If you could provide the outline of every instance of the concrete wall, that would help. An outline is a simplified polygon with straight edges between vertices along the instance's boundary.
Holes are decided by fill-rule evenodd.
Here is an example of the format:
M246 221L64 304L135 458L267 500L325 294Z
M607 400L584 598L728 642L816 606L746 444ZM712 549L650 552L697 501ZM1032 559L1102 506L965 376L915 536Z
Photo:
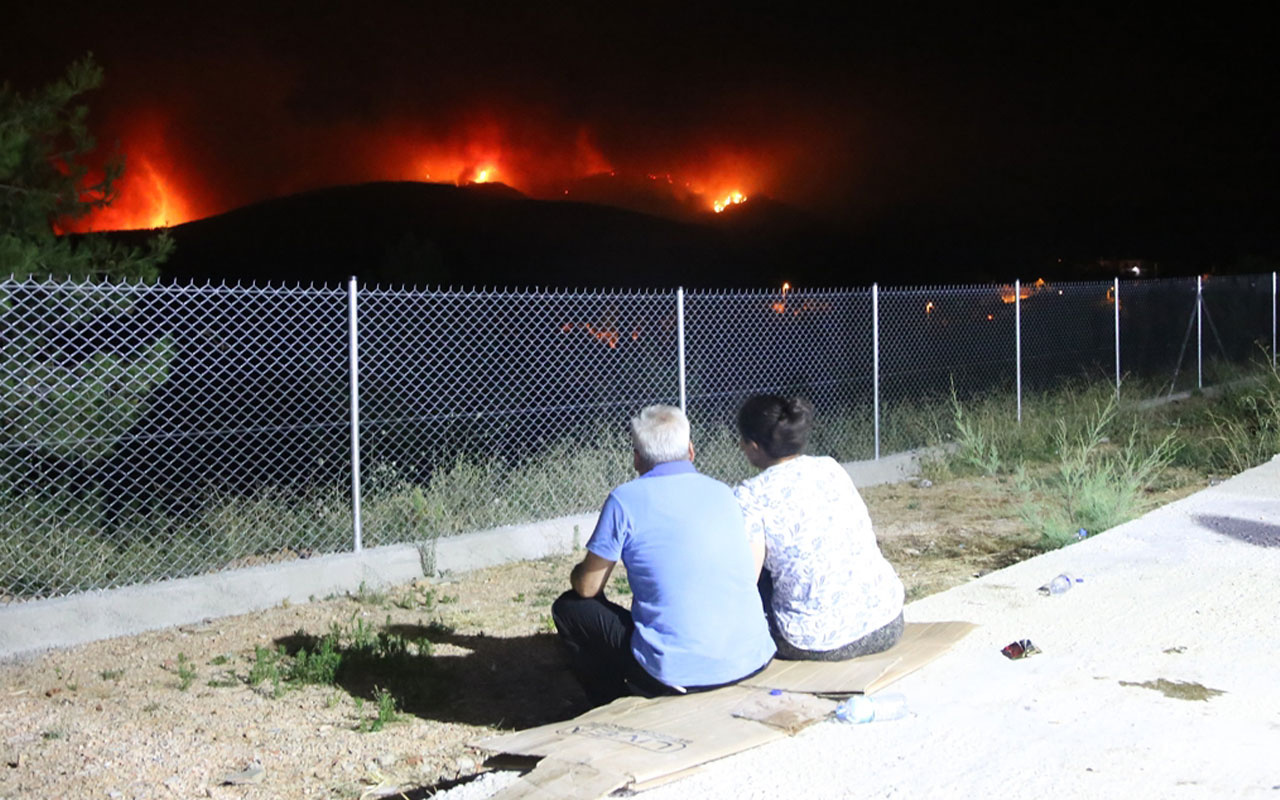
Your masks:
M429 574L458 573L505 563L568 553L585 543L596 523L596 512L442 538L427 546L397 545L367 549L359 553L336 554L116 589L90 592L65 597L0 606L0 658L10 658L43 650L266 609L285 602L302 603L314 598L357 591L361 585L377 588L406 583ZM905 480L919 473L919 454L903 453L876 460L844 464L857 486L863 487Z

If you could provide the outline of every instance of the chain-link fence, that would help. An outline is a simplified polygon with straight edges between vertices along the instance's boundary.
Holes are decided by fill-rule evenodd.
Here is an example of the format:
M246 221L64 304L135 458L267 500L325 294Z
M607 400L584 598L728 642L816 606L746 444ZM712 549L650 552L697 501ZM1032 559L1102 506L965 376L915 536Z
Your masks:
M677 403L677 304L672 294L431 292L370 290L358 292L358 380L363 532L366 545L413 541L422 537L557 516L597 506L610 489L626 478L631 465L625 423L638 407L655 402Z
M1275 275L1153 281L764 292L497 292L319 288L163 286L0 281L0 602L48 597L447 534L592 510L632 470L625 423L641 405L686 402L703 471L731 481L746 474L733 424L736 408L752 392L806 395L820 414L811 449L851 461L936 441L948 398L1007 392L1011 422L1019 413L1022 393L1052 390L1068 380L1138 376L1169 392L1231 377L1228 368L1259 357L1275 344Z
M870 458L873 452L872 398L873 370L872 292L868 290L797 292L690 292L684 302L687 410L694 430L700 468L727 481L745 477L749 468L737 449L736 410L745 398L756 392L803 395L811 401L824 422L813 447L843 460Z

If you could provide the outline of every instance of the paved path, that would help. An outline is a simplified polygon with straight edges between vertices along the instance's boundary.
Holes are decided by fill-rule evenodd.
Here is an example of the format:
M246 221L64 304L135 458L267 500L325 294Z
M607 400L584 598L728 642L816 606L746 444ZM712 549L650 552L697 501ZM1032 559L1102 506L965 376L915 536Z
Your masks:
M1021 563L908 606L909 621L966 619L983 625L950 653L890 688L905 693L915 714L906 720L853 726L830 721L815 725L794 738L715 762L690 778L641 794L647 800L673 800L691 797L756 798L900 797L905 798L1280 798L1280 458L1081 543ZM1064 570L1084 579L1065 595L1044 597L1035 589ZM1002 657L1001 646L1028 637L1044 652L1018 662ZM1222 692L1203 700L1167 696L1159 687L1198 686ZM497 776L470 787L465 796L482 796L506 781Z

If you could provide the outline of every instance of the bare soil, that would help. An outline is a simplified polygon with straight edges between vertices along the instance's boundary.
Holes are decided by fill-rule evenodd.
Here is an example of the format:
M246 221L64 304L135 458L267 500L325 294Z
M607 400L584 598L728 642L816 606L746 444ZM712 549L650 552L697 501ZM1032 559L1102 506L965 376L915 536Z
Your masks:
M585 699L567 670L550 622L549 604L564 588L577 554L428 580L379 592L369 591L61 650L0 666L0 798L422 798L483 768L482 757L466 743L488 734L569 718L586 709ZM898 484L863 491L885 554L898 570L912 599L937 592L1036 554L1036 543L1017 513L1019 498L1010 481L958 478L934 485ZM359 625L389 631L417 645L411 671L380 672L378 666L338 684L275 689L270 681L248 683L260 647L290 649L337 626ZM1169 502L1204 486L1203 478L1184 472L1151 498L1155 505ZM380 689L389 691L399 709L395 720L370 733ZM608 592L615 600L628 601L625 576L617 575Z

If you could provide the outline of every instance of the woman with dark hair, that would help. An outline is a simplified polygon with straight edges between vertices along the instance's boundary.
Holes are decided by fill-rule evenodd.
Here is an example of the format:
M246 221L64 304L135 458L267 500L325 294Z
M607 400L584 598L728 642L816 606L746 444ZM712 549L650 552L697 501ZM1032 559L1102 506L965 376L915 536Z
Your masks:
M846 470L835 459L802 454L813 422L814 409L805 399L756 394L743 403L738 414L740 445L749 462L762 471L734 489L753 543L764 540L765 558L759 586L779 658L837 661L886 650L900 639L903 629L904 586L880 551L867 509Z

